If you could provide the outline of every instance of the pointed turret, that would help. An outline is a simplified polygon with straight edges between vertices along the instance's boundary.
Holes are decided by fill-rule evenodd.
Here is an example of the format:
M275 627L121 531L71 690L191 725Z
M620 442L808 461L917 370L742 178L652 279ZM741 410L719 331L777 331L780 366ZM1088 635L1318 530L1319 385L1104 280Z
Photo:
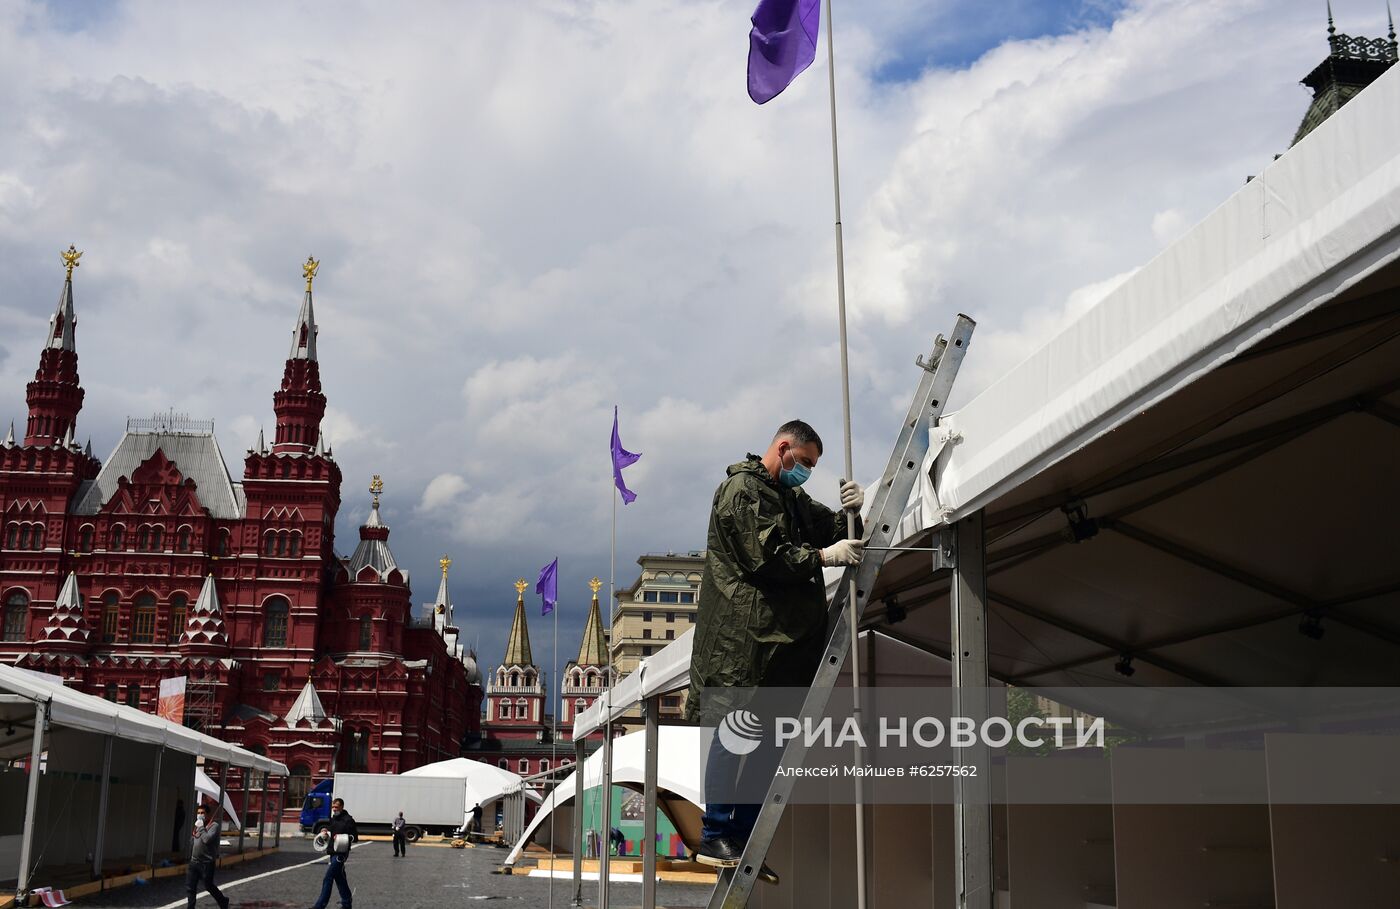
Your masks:
M1301 81L1313 94L1310 104L1293 140L1295 145L1361 91L1388 70L1397 60L1398 53L1392 16L1388 16L1390 27L1387 39L1355 37L1337 32L1329 1L1327 6L1329 55Z
M2 444L6 448L13 448L15 445L15 439L14 424L12 420L9 425L9 430Z
M391 530L382 520L379 509L379 501L383 491L383 483L379 475L374 475L369 488L372 495L372 506L369 516L360 528L360 541L346 566L351 581L388 581L391 574L397 571L403 579L403 585L408 586L407 572L398 567L387 542ZM375 574L371 576L366 572L365 568L372 568Z
M319 727L320 723L327 719L327 714L312 681L308 679L285 718L286 725L290 728L294 728L301 722L308 722L312 728Z
M322 392L316 346L317 330L312 301L312 287L320 262L309 256L303 268L306 285L305 294L292 335L292 343L286 363L281 387L274 395L274 408L277 418L276 432L272 452L277 453L311 454L320 433L320 424L326 408L326 398Z
M502 666L534 666L533 662L523 598L523 594L528 585L523 578L517 581L515 585L518 594L514 618Z
M77 370L75 335L76 320L73 303L72 272L79 264L82 253L70 245L69 250L61 254L66 270L65 281L58 305L51 319L46 341L34 380L28 384L26 395L29 411L24 444L28 446L53 446L59 444L73 428L84 397Z
M178 641L181 650L221 651L228 649L228 640L222 616L222 612L213 575L209 574L206 578L200 593L188 615L186 629Z
M90 632L85 621L83 605L75 572L70 572L58 594L53 611L46 622L42 639L47 650L81 651L88 648L90 641Z
M608 651L598 595L602 582L596 577L589 583L592 590L592 600L576 664L580 666L590 666L603 667L608 665Z

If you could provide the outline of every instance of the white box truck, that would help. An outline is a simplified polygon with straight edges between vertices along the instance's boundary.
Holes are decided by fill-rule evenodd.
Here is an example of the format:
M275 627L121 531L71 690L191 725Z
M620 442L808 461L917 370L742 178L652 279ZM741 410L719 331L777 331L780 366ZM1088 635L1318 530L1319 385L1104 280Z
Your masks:
M464 826L470 806L466 805L468 781L464 778L416 776L361 773L337 773L328 788L324 783L316 789L330 788L331 798L323 792L309 794L308 807L313 795L320 796L313 812L304 811L302 826L315 834L329 826L329 803L332 798L343 798L347 811L355 818L361 833L389 833L392 822L402 810L406 823L406 835L409 841L416 841L425 833L444 834L453 832Z

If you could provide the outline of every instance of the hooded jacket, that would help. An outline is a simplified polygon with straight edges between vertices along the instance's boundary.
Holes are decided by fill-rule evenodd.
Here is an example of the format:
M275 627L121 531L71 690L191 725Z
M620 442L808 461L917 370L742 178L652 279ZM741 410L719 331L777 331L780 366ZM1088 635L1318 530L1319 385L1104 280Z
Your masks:
M743 696L725 689L811 685L825 645L827 605L820 550L846 537L845 517L810 498L803 490L779 485L756 455L749 454L745 460L730 466L713 499L697 615L686 716L693 721L714 726Z

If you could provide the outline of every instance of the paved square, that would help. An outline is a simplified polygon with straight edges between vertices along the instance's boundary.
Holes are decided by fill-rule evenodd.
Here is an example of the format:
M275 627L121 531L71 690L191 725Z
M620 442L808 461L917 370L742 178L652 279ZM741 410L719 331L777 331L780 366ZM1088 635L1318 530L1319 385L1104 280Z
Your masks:
M356 846L346 869L357 909L413 909L498 902L523 909L570 909L572 880L555 880L551 903L549 879L494 874L507 851L486 847L462 850L426 845L410 847L407 857L395 859L389 842L368 841ZM308 909L318 896L326 862L312 851L309 839L283 838L281 853L219 871L215 881L230 899L233 909ZM184 909L184 877L131 886L75 902L74 909ZM658 886L658 905L670 909L705 906L711 891L710 886L661 882ZM613 882L609 906L622 909L641 905L641 884ZM597 905L597 882L584 881L584 906ZM198 909L216 909L212 898L202 894L197 903ZM340 904L333 892L330 909Z

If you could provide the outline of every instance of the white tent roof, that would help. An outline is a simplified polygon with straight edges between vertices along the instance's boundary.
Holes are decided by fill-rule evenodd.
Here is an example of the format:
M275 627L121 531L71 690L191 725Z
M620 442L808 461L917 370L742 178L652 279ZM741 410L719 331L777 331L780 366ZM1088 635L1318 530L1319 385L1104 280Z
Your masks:
M31 720L36 703L48 702L51 724L103 734L111 734L127 740L163 746L185 753L281 776L289 774L286 765L151 714L64 687L59 677L0 664L0 719ZM0 729L0 759L29 753L32 729L17 729L13 735L4 737Z
M481 761L460 757L425 765L405 771L402 776L441 777L467 780L466 810L470 809L477 804L485 804L507 794L518 791L524 784L521 776L498 766ZM537 803L540 799L538 794L527 789L525 794Z
M611 714L614 720L640 701L652 696L677 690L689 686L689 669L694 633L692 628L652 656L641 661L638 668L597 699L584 711L576 716L573 734L574 739L583 738L602 727L607 722L607 705L612 704Z
M681 798L699 807L703 806L701 771L701 754L708 750L712 730L687 726L661 726L659 730L658 788L662 793ZM613 746L613 781L615 785L631 785L640 789L645 780L645 732L639 731L615 739ZM576 793L578 770L567 776L544 801L522 836L505 860L504 865L513 865L538 828L546 821L557 805L563 805L572 801ZM603 785L603 749L598 749L584 761L584 790Z
M207 775L203 770L196 768L195 775L195 788L199 794L206 797L212 802L219 802L219 784ZM227 790L223 797L223 818L227 820L228 829L237 830L240 826L239 818Z

